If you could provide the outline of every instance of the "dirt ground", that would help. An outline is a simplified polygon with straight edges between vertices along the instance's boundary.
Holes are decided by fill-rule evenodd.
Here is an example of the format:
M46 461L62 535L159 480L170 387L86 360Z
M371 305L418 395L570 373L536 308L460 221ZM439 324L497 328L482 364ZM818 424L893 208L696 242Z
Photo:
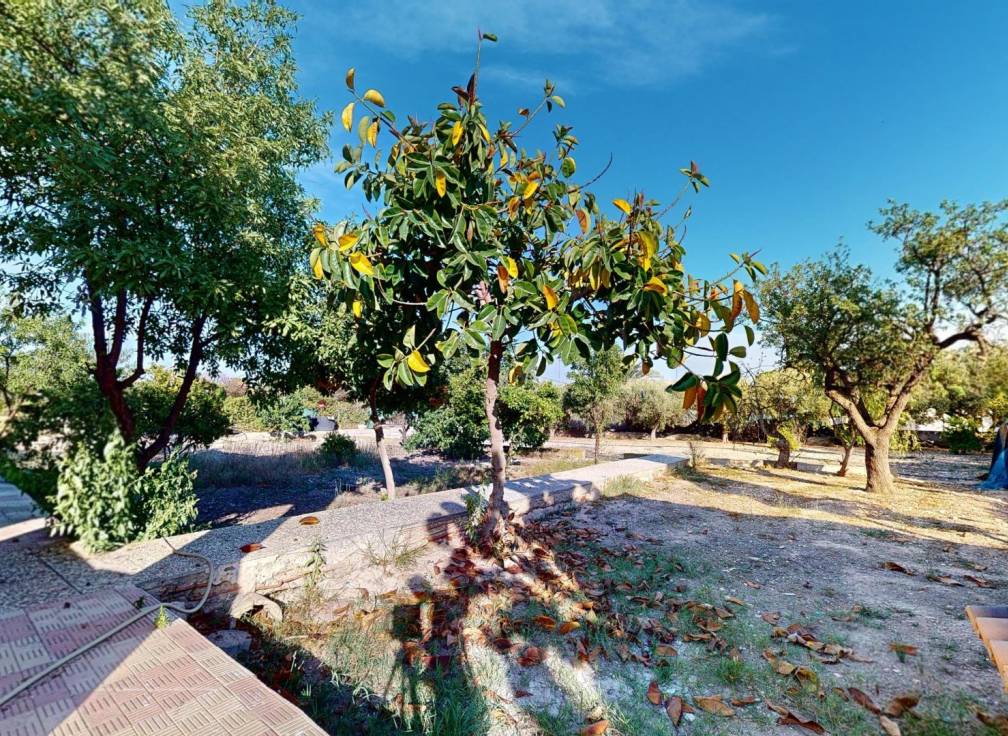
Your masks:
M528 734L729 734L828 733L840 736L900 733L904 736L990 736L1008 733L1008 727L986 726L1008 709L1000 680L962 613L969 603L1005 603L1008 580L1003 562L1008 540L1008 494L971 491L984 460L932 455L925 470L947 482L904 481L894 499L870 498L856 480L794 471L718 468L691 470L648 484L630 481L614 483L602 501L520 529L504 568L457 543L386 559L383 570L364 573L356 583L373 591L358 600L312 601L277 629L263 624L247 662L264 680L291 697L331 733Z

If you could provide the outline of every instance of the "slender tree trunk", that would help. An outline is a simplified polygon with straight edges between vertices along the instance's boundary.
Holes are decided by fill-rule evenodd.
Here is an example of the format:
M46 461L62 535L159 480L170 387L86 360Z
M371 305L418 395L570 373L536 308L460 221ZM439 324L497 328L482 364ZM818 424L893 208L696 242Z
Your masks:
M847 475L849 463L852 453L853 445L844 445L843 450L844 450L840 467L837 472L837 476L844 477Z
M652 441L656 440L657 435L658 427L656 424L655 426L653 426L650 432L650 438Z
M491 542L501 539L504 535L506 520L506 511L504 497L504 486L506 475L506 459L504 449L504 437L496 409L500 377L500 371L503 354L503 344L499 341L492 341L490 347L485 388L485 412L489 427L492 489L481 536L484 541Z
M596 425L594 432L594 454L593 463L598 465L600 452L602 431L602 425Z
M892 433L878 430L873 438L865 438L865 461L867 477L866 486L866 491L886 495L891 495L895 493L895 482L890 466L889 453Z
M375 437L376 447L379 457L383 473L387 498L390 500L396 498L396 486L387 448L384 437L384 428L377 409L376 400L376 393L377 387L373 385L370 395L371 418Z
M729 433L727 427L723 425L722 429L721 440L722 444L729 444Z

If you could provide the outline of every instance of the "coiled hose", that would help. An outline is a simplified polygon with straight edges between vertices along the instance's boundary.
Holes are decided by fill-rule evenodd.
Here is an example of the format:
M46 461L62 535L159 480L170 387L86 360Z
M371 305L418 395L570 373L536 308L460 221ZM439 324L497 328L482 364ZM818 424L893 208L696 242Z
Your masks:
M95 639L81 646L21 683L12 690L0 697L0 708L26 690L77 657L103 642L137 621L162 607L187 615L194 613L200 610L207 600L212 586L214 569L212 561L203 555L173 549L173 554L197 559L206 563L208 568L208 578L206 588L199 602L192 608L187 607L181 601L153 604L140 610L136 614L107 631Z

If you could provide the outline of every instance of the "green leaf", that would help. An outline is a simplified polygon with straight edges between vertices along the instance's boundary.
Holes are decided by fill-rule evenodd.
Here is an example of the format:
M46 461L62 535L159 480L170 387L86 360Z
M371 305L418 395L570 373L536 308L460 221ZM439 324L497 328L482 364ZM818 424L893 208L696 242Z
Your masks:
M576 163L573 157L567 156L563 161L561 167L561 172L565 177L569 177L573 175L576 169Z
M683 392L699 384L699 379L694 373L688 373L667 388L668 392Z

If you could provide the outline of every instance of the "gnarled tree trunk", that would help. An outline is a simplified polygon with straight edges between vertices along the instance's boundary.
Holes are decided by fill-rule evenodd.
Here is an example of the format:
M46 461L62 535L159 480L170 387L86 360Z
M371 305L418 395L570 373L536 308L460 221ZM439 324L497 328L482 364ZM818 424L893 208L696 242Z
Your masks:
M776 467L779 468L789 469L791 466L790 456L791 452L791 447L787 440L783 438L778 438L776 442L776 446L778 450L778 457L776 463Z
M840 477L845 477L848 471L849 463L852 453L853 445L849 444L843 446L844 453L843 454L840 467L836 475Z
M872 438L865 437L865 459L867 479L866 486L866 491L887 495L895 494L895 482L890 466L889 453L892 433L880 430L875 432Z
M392 499L396 497L396 486L385 441L383 425L376 404L376 396L377 386L373 386L370 396L371 419L375 436L376 447L383 472L387 498Z
M492 341L490 345L486 379L484 408L489 427L492 487L488 506L481 533L483 541L490 542L503 538L507 518L504 498L504 486L506 475L506 459L504 449L504 437L496 409L503 352L503 344L499 341Z

